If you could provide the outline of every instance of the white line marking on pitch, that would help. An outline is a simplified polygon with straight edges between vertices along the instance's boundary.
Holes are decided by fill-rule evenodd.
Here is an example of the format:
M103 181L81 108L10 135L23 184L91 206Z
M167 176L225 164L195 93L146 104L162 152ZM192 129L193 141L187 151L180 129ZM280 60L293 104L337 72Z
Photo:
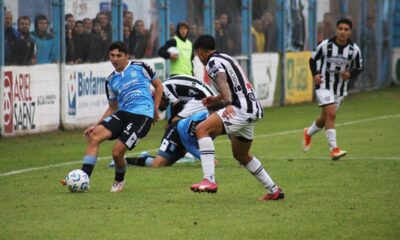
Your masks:
M16 170L3 173L0 174L0 177L15 175L35 171L52 168L77 164L83 162L80 160L78 161L74 161L57 164L53 164L41 167L25 168L27 169ZM356 124L373 121L378 120L383 120L392 118L396 118L400 117L400 114L396 114L394 115L388 115L377 117L357 120L336 124L336 126L343 126ZM259 138L286 135L296 133L303 131L303 128L298 130L292 130L273 133L269 134L259 135L255 136L255 138ZM346 158L349 159L365 159L388 160L400 160L400 158L394 157L364 157L359 157ZM111 159L111 155L107 157L99 157L98 160L99 161L107 159ZM154 152L159 149L154 149L147 152ZM302 159L304 158L294 157L292 158L298 159ZM225 139L221 141L228 141L228 139ZM308 157L307 159L313 159ZM217 139L216 141L221 142ZM290 158L288 157L283 159Z

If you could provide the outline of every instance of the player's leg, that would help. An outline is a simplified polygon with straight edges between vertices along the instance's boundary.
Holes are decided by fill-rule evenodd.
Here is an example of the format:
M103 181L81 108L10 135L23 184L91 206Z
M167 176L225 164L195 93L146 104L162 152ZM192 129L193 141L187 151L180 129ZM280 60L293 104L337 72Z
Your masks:
M215 113L213 113L205 120L196 126L196 134L198 141L199 146L201 163L203 172L203 180L199 183L191 185L191 190L197 192L217 192L217 185L215 182L215 165L214 161L215 157L215 150L213 141L211 136L216 136L221 135L224 131L224 126L222 121L220 117Z
M99 151L100 143L104 141L104 140L111 139L112 137L112 131L101 124L100 124L96 126L96 127L89 137L88 142L88 143L85 155L83 159L82 170L87 173L89 177L90 177L93 171L95 165L97 161L98 151Z
M112 186L111 191L112 192L118 192L122 191L125 183L124 178L126 171L127 164L124 158L125 152L126 154L127 146L122 141L118 139L115 144L112 151L112 155L115 162L115 175L114 179L115 181Z
M311 146L311 139L313 135L321 131L325 126L326 114L323 108L323 106L328 105L334 103L334 97L332 93L328 90L326 89L319 89L315 91L316 97L319 107L321 107L321 112L319 117L308 127L304 128L303 133L303 150L304 152L308 152L310 150Z
M242 129L248 133L243 136L232 136L231 140L232 146L232 152L234 157L241 165L245 166L250 173L255 176L258 181L263 185L267 192L260 200L275 200L284 199L284 194L281 189L277 186L264 168L259 160L255 156L250 154L250 150L252 143L252 134L253 126L250 126L246 129Z
M113 156L115 163L115 181L112 186L111 192L118 192L122 191L124 186L125 182L124 178L127 164L124 157L127 149L131 150L135 148L138 143L140 139L144 138L150 130L153 120L147 116L125 112L121 112L120 117L121 121L125 123L124 128L119 137L113 149Z
M342 150L337 146L336 131L335 125L336 119L337 108L339 107L341 100L341 98L338 103L336 97L335 99L335 104L332 104L324 106L323 109L325 113L326 120L325 121L325 131L328 144L330 151L330 156L333 160L337 160L346 155L347 153L348 152Z

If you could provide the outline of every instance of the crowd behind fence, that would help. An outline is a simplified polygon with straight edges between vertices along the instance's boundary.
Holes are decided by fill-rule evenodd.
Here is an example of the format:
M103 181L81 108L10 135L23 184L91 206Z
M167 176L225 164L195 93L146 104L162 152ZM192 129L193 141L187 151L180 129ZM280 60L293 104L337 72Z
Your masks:
M347 5L339 5L339 1L327 0L327 4L320 4L317 0L315 11L316 17L315 26L315 33L310 32L310 4L314 1L302 0L285 2L285 19L283 23L278 21L279 0L272 1L252 0L252 19L249 31L251 35L251 53L259 53L272 52L312 50L315 45L310 40L315 39L315 43L334 36L336 20L341 17L347 17L354 21L354 27L351 39L360 45L364 56L366 69L362 76L368 80L362 87L371 88L383 85L381 81L385 81L389 63L388 57L390 49L388 19L390 5L387 0L382 3L375 1L366 2L362 0L344 1ZM52 63L59 61L60 47L54 38L54 25L52 21L51 11L45 11L51 8L51 0L39 0L49 6L43 6L44 11L37 10L34 15L26 15L21 9L22 3L26 4L27 0L19 0L19 9L15 10L11 0L5 0L4 23L4 65L28 65ZM74 14L66 11L64 18L65 26L65 60L66 64L96 63L108 60L107 47L111 42L113 37L111 18L112 13L111 9L103 6L103 2L96 1L92 3L81 0L75 0L68 3L81 12L98 9L94 17L89 14ZM133 1L144 9L125 6L122 17L122 40L128 43L130 59L141 59L158 57L158 48L165 43L161 42L159 30L161 22L157 12L157 1L153 0L148 2L145 9L142 5L146 4L139 1ZM244 29L241 12L241 0L232 0L228 6L224 0L215 0L213 27L213 34L216 40L217 50L236 56L243 55L242 41ZM199 35L210 32L205 32L202 8L205 1L195 1L169 0L170 15L169 22L164 24L169 28L169 38L175 34L176 24L181 20L189 22L189 39L193 42ZM366 6L361 9L357 7L362 3ZM284 38L282 41L282 31L285 31ZM151 18L144 17L151 14Z

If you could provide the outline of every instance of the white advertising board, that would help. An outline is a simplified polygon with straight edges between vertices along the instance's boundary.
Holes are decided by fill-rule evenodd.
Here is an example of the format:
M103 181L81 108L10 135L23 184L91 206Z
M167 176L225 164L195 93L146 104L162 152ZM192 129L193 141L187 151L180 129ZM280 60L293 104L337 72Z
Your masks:
M258 98L262 107L270 107L273 105L274 97L276 86L278 69L279 61L279 53L258 53L256 54L252 54L252 66L253 84Z
M105 83L106 79L114 69L110 62L102 62L104 63L72 65L66 65L64 71L62 83L62 121L63 127L68 129L78 127L83 127L95 123L104 113L108 106L108 102L105 90ZM157 75L161 80L165 79L165 61L161 58L143 60L151 66L156 71Z
M60 92L59 69L57 64L47 64L45 65L29 66L19 67L15 66L5 67L2 72L3 75L1 85L3 89L2 110L2 135L9 136L22 135L56 130L59 126L60 112Z

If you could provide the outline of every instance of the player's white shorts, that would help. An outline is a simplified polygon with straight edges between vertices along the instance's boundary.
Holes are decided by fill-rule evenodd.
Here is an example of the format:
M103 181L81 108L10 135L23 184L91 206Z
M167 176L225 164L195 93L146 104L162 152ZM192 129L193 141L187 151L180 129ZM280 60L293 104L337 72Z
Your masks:
M336 110L339 109L339 108L341 104L344 99L344 96L339 96L332 94L334 93L327 89L318 89L314 92L316 92L316 98L320 107L330 104L335 104L336 108Z
M222 116L224 111L225 111L225 108L218 110L216 113L221 119L223 123L225 130L227 134L236 136L240 136L248 140L253 140L254 136L254 126L256 121L258 120L256 115L247 113L241 112L239 108L235 107L234 106L236 115L229 119L227 118Z
M186 118L192 115L197 112L207 110L207 108L203 105L201 100L196 100L192 99L185 104L183 108L177 115L178 117L182 118Z

